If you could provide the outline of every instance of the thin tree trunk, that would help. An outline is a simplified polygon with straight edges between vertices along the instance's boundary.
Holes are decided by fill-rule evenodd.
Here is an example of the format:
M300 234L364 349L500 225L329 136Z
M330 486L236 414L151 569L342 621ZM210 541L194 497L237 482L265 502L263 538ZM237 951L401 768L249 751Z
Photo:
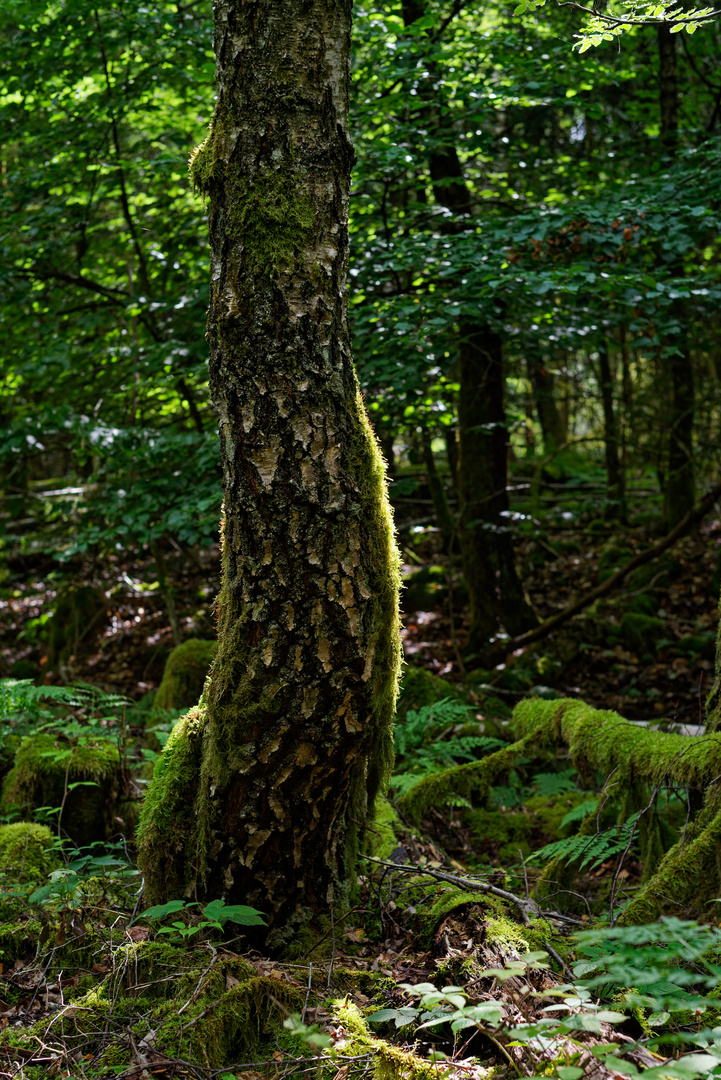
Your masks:
M544 456L552 455L566 440L566 432L556 402L554 390L554 377L546 366L542 357L537 354L527 353L526 362L529 378L533 390L536 409L543 434Z
M664 495L666 522L672 529L695 504L695 473L693 455L693 431L695 406L693 371L689 349L686 306L683 300L676 299L669 310L669 316L679 328L677 333L669 336L663 361L665 378L670 392L670 416L667 473ZM675 37L668 26L658 26L659 65L659 102L661 126L661 140L664 151L672 158L676 155L678 144L678 87ZM685 272L680 256L669 269L678 278Z
M426 478L432 498L436 521L441 533L444 552L451 552L455 545L457 528L454 515L450 508L443 482L438 472L432 448L430 435L428 429L424 426L421 433L423 456Z
M501 623L512 634L519 634L536 625L537 620L525 597L515 569L513 543L506 514L509 508L507 484L507 429L503 405L504 387L502 339L497 332L486 326L465 334L460 351L460 383L465 389L459 396L459 422L461 434L460 470L460 537L464 571L471 604L471 624L469 630L469 650L482 650Z
M507 520L499 515L508 508L507 479L508 436L503 408L504 386L501 337L486 321L466 321L459 326L459 436L460 446L457 488L461 507L459 540L471 607L470 650L478 653L502 625L516 634L538 623L526 598L515 567L512 539ZM429 168L435 201L459 217L472 211L470 192L466 184L451 122L436 98L430 81L424 81L424 93L430 96L424 115L436 141L429 153ZM426 0L403 0L402 8L405 25L413 23L426 12ZM457 219L441 227L451 235L462 231L465 223ZM492 438L487 438L490 429L483 431L487 422L493 424Z
M363 408L351 359L345 285L348 251L347 217L352 150L347 132L351 0L216 0L215 23L218 99L210 135L191 161L194 182L208 196L212 257L209 326L211 390L219 416L224 480L223 579L218 605L219 649L200 705L177 725L155 771L140 826L140 850L148 897L155 901L175 896L223 897L230 903L250 903L266 913L277 946L320 915L347 907L355 882L357 835L392 764L391 728L399 667L398 558L385 488L385 466Z
M604 419L604 436L607 477L608 507L608 517L626 519L625 495L625 478L620 464L618 431L613 398L613 381L610 364L607 341L603 339L598 344L599 372L599 381Z

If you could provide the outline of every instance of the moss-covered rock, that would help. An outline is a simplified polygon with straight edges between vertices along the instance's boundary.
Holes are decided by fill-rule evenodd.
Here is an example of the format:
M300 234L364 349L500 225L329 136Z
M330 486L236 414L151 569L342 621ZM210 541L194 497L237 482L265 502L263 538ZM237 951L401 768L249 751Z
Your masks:
M4 808L14 804L24 811L44 807L61 808L61 830L81 846L104 840L113 829L114 810L122 782L120 756L117 746L109 740L100 737L75 743L61 737L43 733L22 740L13 767L3 783L1 804Z
M166 663L162 681L153 703L153 711L178 710L189 708L197 704L201 696L208 673L217 649L217 641L189 639L171 651Z
M624 643L628 649L642 656L652 655L656 651L657 643L664 637L666 630L663 620L636 612L626 612L623 616L620 627L621 636Z
M397 710L401 715L411 709L418 709L424 706L434 704L445 698L455 698L462 700L464 696L462 689L440 677L434 675L426 669L415 665L407 665L403 670Z
M3 920L0 924L0 955L4 969L10 969L18 958L31 960L35 957L38 947L38 943L44 928L42 923L36 919L19 918L15 921L7 921Z
M16 822L0 826L0 871L7 882L28 882L44 880L47 874L60 863L55 850L55 839L47 826L26 822Z
M531 854L530 839L532 820L528 813L520 812L507 812L481 808L467 812L466 817L475 840L474 846L493 859L498 859L504 864L517 862L519 858L519 849L524 857Z
M18 659L11 664L10 673L10 677L19 680L37 679L40 673L40 666L35 662L28 659Z
M600 551L597 574L599 584L603 583L614 573L633 558L634 552L625 540L615 537L604 544Z

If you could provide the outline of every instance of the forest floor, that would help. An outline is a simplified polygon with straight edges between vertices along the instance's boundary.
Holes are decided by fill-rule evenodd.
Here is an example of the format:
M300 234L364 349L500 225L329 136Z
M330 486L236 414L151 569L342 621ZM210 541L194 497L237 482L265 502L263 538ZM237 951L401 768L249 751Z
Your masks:
M333 1080L419 1076L484 1078L537 1074L565 1080L613 1080L642 1073L685 1080L712 1074L710 1059L672 1071L678 1054L704 1045L700 1020L655 1039L647 1017L675 1007L662 995L639 1006L630 990L644 977L632 963L641 938L619 938L607 948L626 965L607 977L606 1008L577 974L600 944L568 938L640 888L644 868L635 849L613 847L577 873L574 901L564 906L552 898L536 910L527 898L541 869L532 853L568 832L564 822L588 813L589 797L562 753L520 765L485 810L460 799L434 809L414 825L390 810L359 881L358 905L348 917L284 962L257 951L228 924L221 938L197 910L182 909L178 924L138 914L138 878L126 840L64 861L46 898L3 885L0 939L0 1077L121 1077L125 1080L233 1077L268 1080L318 1070L308 1056L322 1047ZM513 706L529 693L578 698L636 721L698 726L712 678L721 544L721 522L713 515L646 575L595 606L545 642L486 671L463 657L469 617L460 572L440 551L438 532L416 521L425 510L422 494L397 504L406 591L403 600L403 644L407 663L437 677L436 700L447 685L450 705L406 698L406 723L424 715L436 740L401 753L399 771L423 770L444 740L452 759L474 717L476 744L505 733ZM10 558L0 592L0 676L36 677L48 685L80 680L142 703L156 690L174 640L153 562L119 553L102 565L76 564L62 572L40 551ZM623 529L567 510L559 498L557 512L516 544L525 589L540 619L553 614L654 538L648 522ZM219 551L167 553L182 636L212 638ZM48 661L52 609L68 578L100 589L107 604L91 631L76 633L76 650L56 665ZM667 970L676 931L670 926L662 947L651 934L643 948ZM669 828L683 826L683 810L671 798ZM711 925L683 931L684 950L693 934L718 934ZM427 986L423 1004L408 986ZM561 1013L548 1013L549 1001L562 1000ZM424 1029L419 1022L436 1018L445 1023ZM129 731L142 744L142 727Z

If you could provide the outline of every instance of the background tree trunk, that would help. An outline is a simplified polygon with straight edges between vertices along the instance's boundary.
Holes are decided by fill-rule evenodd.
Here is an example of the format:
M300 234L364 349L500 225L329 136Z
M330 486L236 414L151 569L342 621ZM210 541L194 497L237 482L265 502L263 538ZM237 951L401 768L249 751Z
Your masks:
M693 371L688 340L688 318L687 307L683 300L677 299L672 302L669 312L678 328L675 334L670 335L669 348L662 359L670 396L670 412L667 481L665 487L665 517L669 528L675 527L692 508L695 501L695 472L693 454L693 428L695 401ZM676 39L668 26L658 26L659 68L659 101L662 149L670 158L674 158L678 147L678 91ZM670 272L679 278L685 273L680 256L669 268Z
M499 515L508 508L507 477L508 434L503 405L504 396L503 349L499 334L480 313L478 320L465 319L459 326L459 452L457 470L457 487L460 505L459 540L471 610L469 646L472 653L482 648L502 625L514 635L538 624L516 570L512 540L507 520ZM472 213L472 202L457 149L451 116L438 96L437 81L424 81L421 91L429 101L422 114L432 134L429 170L435 201L458 217L441 225L441 231L456 235L466 227L460 217ZM425 14L426 0L403 0L402 11L406 27ZM430 72L434 67L432 60L427 63Z
M599 386L601 394L604 422L604 436L607 477L608 507L606 516L610 518L619 518L622 522L626 520L625 489L625 475L620 461L618 428L613 397L614 382L611 367L607 341L603 338L598 345Z
M543 444L544 455L551 455L565 443L567 436L563 422L556 403L554 387L555 381L553 374L549 371L541 354L528 351L526 355L526 362L529 378L533 391L536 408L543 435Z
M330 906L346 907L352 890L357 835L392 764L392 723L400 658L397 605L399 581L398 559L385 489L385 467L361 401L351 358L346 309L347 217L352 150L347 133L351 0L216 1L215 22L218 99L209 137L195 153L190 166L195 185L209 197L212 261L209 327L211 389L219 416L224 479L223 580L218 605L219 649L200 705L178 723L156 768L141 821L141 863L152 902L177 896L224 897L228 902L253 904L267 914L277 944Z

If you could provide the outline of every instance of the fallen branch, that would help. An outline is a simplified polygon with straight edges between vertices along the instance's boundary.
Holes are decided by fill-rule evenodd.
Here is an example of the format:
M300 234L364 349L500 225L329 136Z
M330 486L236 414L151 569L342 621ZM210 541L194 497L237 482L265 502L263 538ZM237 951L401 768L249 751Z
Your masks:
M602 583L536 627L502 644L504 655L544 639L552 632L600 598L612 592L635 570L660 556L700 523L721 496L721 482L713 487L695 507L665 536L628 562Z
M360 858L391 869L397 871L432 877L450 883L467 890L487 892L511 902L517 906L526 925L530 923L529 912L535 916L541 915L538 905L532 900L519 897L514 894L483 881L479 881L444 872L417 866L399 864L388 862L363 854Z

